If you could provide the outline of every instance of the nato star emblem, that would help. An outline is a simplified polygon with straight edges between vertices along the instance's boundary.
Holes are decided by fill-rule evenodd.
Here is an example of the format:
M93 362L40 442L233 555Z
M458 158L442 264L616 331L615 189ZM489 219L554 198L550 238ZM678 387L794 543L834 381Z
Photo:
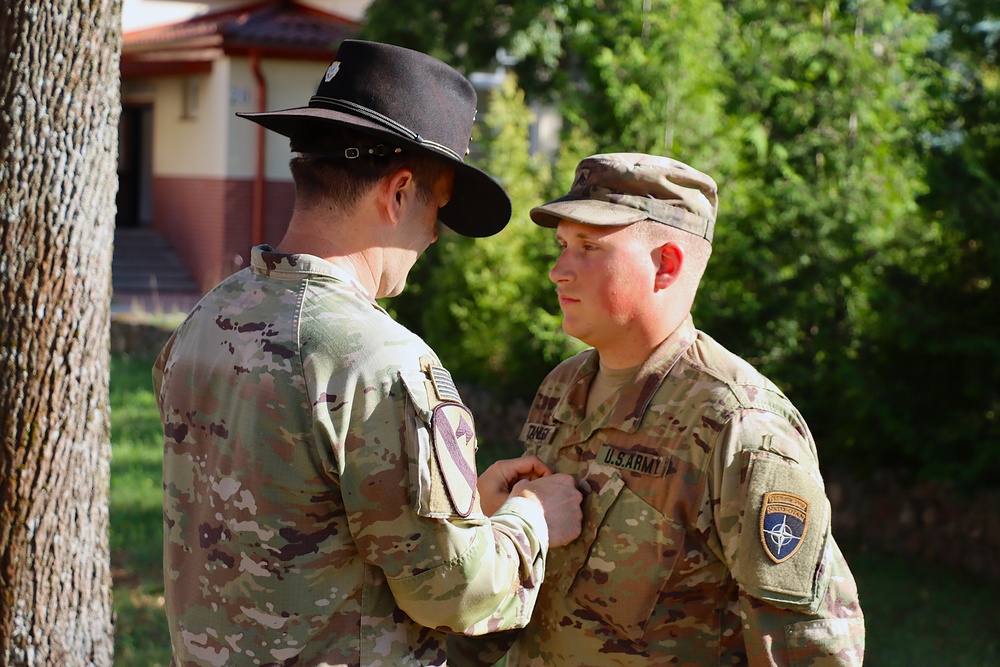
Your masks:
M766 553L776 563L781 563L792 557L800 548L807 532L808 522L809 503L797 495L786 492L769 492L764 494L760 522L760 537Z

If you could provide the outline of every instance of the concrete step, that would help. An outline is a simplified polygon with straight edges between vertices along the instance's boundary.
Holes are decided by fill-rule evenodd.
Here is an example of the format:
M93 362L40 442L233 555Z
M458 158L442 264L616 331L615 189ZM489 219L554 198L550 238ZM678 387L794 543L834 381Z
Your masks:
M152 274L135 276L119 276L117 279L113 278L113 288L114 292L131 293L160 292L183 293L197 293L197 287L191 279L186 277L175 277Z
M112 263L112 285L115 294L198 293L198 287L171 246L154 230L142 228L119 228L115 234L115 245Z

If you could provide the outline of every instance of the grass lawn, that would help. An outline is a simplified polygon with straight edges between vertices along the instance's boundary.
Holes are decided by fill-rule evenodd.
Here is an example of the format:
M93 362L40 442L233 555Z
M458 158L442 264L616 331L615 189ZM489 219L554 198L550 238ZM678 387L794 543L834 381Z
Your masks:
M116 617L115 644L115 665L125 666L166 667L170 662L169 639L164 612L162 572L162 513L161 486L162 432L152 390L151 377L152 361L113 357L111 369L112 444L111 501L111 539L114 606Z
M111 389L112 420L111 537L116 623L116 666L166 667L171 657L164 613L161 562L161 431L150 380L151 361L117 357L112 360ZM1000 664L1000 615L996 610L996 600L1000 598L1000 582L988 582L969 575L888 555L857 550L846 544L844 549L858 582L867 621L868 646L866 664L870 667L992 667Z

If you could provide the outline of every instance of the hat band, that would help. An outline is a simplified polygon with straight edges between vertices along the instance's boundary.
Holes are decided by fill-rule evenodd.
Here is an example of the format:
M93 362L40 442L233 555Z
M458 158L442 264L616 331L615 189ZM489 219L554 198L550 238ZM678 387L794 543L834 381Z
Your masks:
M382 124L409 139L429 148L445 153L460 162L464 162L457 152L442 144L423 138L422 136L390 118L371 109L347 100L325 97L317 95L311 98L310 107L315 103L328 108L340 109Z

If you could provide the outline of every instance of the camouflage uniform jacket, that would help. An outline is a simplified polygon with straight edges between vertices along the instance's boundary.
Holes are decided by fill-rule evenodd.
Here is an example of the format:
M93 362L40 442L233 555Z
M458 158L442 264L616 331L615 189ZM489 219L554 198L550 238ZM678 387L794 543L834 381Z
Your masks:
M202 300L165 346L153 371L165 437L163 464L166 604L175 665L444 665L446 632L481 633L523 626L528 621L543 573L548 537L540 505L524 498L510 499L490 520L482 514L476 492L474 424L447 373L424 342L393 320L349 275L330 263L308 255L282 255L263 245L253 249L252 266L226 279Z
M799 413L775 386L740 359L694 328L690 318L645 361L631 380L584 420L587 391L598 366L597 352L588 350L560 364L540 386L521 437L529 453L536 453L555 470L577 476L585 490L583 533L572 545L549 552L546 577L532 620L508 656L507 666L794 665L861 665L864 648L864 625L854 579L830 532L830 507L819 472L815 444Z

